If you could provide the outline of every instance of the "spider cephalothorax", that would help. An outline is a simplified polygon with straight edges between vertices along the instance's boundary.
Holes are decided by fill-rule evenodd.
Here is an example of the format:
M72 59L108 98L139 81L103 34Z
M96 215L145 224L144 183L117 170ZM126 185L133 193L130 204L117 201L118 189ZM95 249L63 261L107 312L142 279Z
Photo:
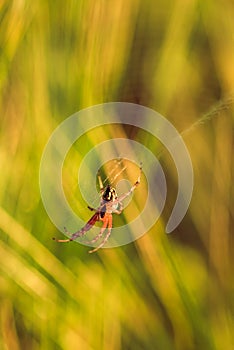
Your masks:
M115 189L109 185L108 185L104 191L103 196L102 194L102 199L106 201L113 201L117 199L117 194Z

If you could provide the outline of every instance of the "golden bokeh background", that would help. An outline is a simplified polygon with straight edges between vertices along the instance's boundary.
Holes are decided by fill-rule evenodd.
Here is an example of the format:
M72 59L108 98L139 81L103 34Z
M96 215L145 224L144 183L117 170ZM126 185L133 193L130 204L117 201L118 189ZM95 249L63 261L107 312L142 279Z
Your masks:
M129 0L97 1L83 0L57 1L2 0L0 4L0 121L0 168L0 349L7 350L31 349L136 350L232 350L234 346L233 331L234 327L233 228L233 169L234 13L233 1L169 0ZM70 115L86 107L112 101L134 102L156 110L168 119L183 136L190 153L194 169L194 193L188 213L177 229L170 235L165 235L165 224L173 206L177 187L176 171L168 154L159 158L167 177L168 191L167 205L161 218L147 234L133 243L114 249L103 249L92 255L87 254L87 247L79 244L58 245L50 238L60 234L51 222L42 204L39 187L39 166L44 147L53 130ZM157 154L161 152L160 146L149 133L131 128L106 128L91 131L86 137L91 148L97 143L116 135L137 140ZM73 156L79 158L85 148L71 153L63 174L66 192L74 205L80 202L73 173L68 170ZM128 210L122 217L127 221L132 212ZM91 214L85 210L87 217Z

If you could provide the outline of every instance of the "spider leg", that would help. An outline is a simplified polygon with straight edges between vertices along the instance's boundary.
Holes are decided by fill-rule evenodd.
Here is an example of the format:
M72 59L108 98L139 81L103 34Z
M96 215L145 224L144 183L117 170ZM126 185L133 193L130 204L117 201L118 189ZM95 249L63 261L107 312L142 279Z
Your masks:
M99 246L94 249L89 251L89 253L93 253L100 249L107 241L111 233L111 228L109 228L106 236Z
M110 214L106 214L108 225L108 231L105 237L101 243L97 247L92 250L89 251L89 253L93 253L100 249L100 248L104 246L108 239L111 233L112 225L112 215Z
M112 212L117 214L120 215L121 214L123 210L123 206L122 202L119 202L118 200L118 205L119 205L118 209L116 209Z
M86 207L91 211L97 211L95 208L88 206Z
M100 220L104 221L103 222L103 226L102 226L99 234L95 236L92 240L88 241L85 241L83 242L88 244L96 242L103 234L106 228L109 221L108 216L104 216L104 218Z
M76 238L81 236L83 235L93 227L97 220L98 222L99 218L99 213L95 213L86 224L85 226L78 231L72 234L71 238L70 239L71 241L76 239Z
M92 227L99 219L99 214L97 211L89 220L84 227L72 234L70 238L68 239L59 239L53 238L55 241L63 243L72 241L79 237L83 235L92 228ZM68 230L64 226L65 233L69 234Z
M142 163L139 169L140 171L137 181L134 184L130 189L129 191L121 195L118 199L119 202L121 202L127 197L132 194L132 193L140 183L142 171Z
M100 173L99 171L97 176L98 178L99 186L101 193L103 192L104 188L102 180L100 174Z
M90 244L94 243L102 236L104 231L101 230L100 233L95 236L92 240L86 241L82 241L82 243L85 243Z

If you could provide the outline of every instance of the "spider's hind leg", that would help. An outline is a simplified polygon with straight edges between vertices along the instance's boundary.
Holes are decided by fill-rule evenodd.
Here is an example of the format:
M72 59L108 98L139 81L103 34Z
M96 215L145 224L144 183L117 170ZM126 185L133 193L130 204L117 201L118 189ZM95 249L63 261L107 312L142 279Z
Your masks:
M99 245L100 246L98 246L92 250L89 251L89 253L93 253L100 249L100 248L104 246L108 239L111 233L111 228L108 228L108 231L104 239L103 240Z
M92 240L88 241L84 241L84 243L91 244L91 243L95 243L103 234L109 222L109 220L107 216L106 218L104 217L100 220L103 221L103 226L102 226L100 231L99 234L96 235Z
M108 230L106 235L102 242L95 248L94 249L89 251L89 253L93 253L100 249L100 248L104 246L108 239L111 233L112 227L112 218L111 213L110 215L106 215L104 221L103 219L104 223L101 231L103 233L108 223ZM100 235L101 233L100 231L100 234L98 236ZM95 239L97 236L94 238ZM105 228L104 226L105 224Z

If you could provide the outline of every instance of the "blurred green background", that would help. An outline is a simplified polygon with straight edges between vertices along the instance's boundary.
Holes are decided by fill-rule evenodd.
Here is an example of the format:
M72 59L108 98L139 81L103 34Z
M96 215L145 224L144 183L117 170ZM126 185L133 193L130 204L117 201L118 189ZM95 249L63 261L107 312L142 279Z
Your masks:
M55 1L3 0L0 4L0 87L1 91L0 110L1 125L0 136L0 202L0 350L37 349L88 349L221 350L234 350L233 330L234 326L233 241L233 122L234 60L234 5L232 1L170 0ZM177 189L175 168L167 152L161 159L168 183L168 200L162 217L149 232L136 242L114 249L103 249L92 255L87 254L87 247L79 244L57 245L50 237L61 235L51 222L41 202L38 177L40 161L44 146L52 132L64 119L82 108L109 101L123 101L141 104L156 110L167 118L182 134L190 152L194 168L194 193L188 213L177 229L170 235L165 235L165 224L173 206ZM155 154L160 153L160 147L150 135L140 130L118 128L115 132L125 137L130 137L152 148ZM93 131L87 136L91 146L114 134L112 128ZM75 193L76 183L68 168L64 169L64 179L67 183L66 192L79 203L79 195Z

